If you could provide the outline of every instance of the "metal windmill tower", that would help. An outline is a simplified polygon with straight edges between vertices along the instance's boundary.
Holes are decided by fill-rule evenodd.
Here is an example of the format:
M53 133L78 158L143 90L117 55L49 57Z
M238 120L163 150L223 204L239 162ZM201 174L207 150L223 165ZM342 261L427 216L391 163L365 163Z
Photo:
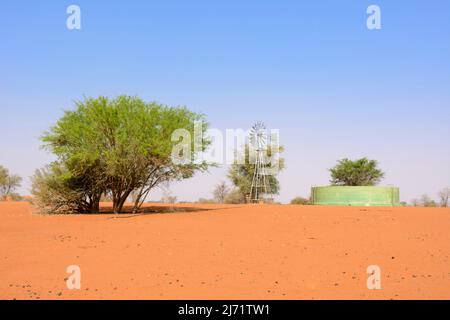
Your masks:
M254 170L251 187L250 194L249 202L257 203L263 200L265 196L269 196L270 199L272 199L272 195L269 178L267 172L267 163L265 160L267 156L267 142L266 129L265 125L261 122L257 122L252 128L250 134L250 146L256 153L256 157L254 166ZM253 152L250 149L249 152Z

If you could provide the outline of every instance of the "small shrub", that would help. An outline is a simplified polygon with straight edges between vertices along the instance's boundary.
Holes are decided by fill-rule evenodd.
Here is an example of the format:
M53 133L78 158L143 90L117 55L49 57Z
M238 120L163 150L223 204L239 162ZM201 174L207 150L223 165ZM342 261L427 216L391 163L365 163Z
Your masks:
M301 197L297 197L293 199L292 199L290 203L290 204L301 205L310 205L311 203L312 202L308 199Z
M433 200L427 195L422 195L421 200L421 205L424 207L437 207L437 203Z
M228 204L241 204L246 202L245 198L242 194L238 188L236 188L227 194L227 195L224 202Z
M217 203L216 201L212 199L200 198L197 201L197 203L202 204L212 204Z

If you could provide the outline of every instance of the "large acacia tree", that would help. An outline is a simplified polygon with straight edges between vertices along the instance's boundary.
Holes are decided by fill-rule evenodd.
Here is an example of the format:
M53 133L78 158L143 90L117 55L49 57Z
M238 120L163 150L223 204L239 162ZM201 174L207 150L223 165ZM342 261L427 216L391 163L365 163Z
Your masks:
M205 134L207 127L203 115L192 112L184 107L171 107L155 103L147 103L136 97L120 96L114 99L103 97L85 99L76 103L76 110L66 111L63 116L42 138L46 148L58 156L58 161L45 171L36 176L36 194L46 188L53 192L58 191L47 187L45 180L51 181L62 190L71 190L70 197L80 197L74 211L83 212L98 212L100 199L103 194L109 194L113 201L113 211L117 213L121 212L125 202L133 192L134 212L138 209L151 189L164 182L192 177L196 171L208 169L208 163L196 160L198 153L205 150L209 144ZM181 142L172 140L172 133L178 129L183 129L193 138L197 122L202 123L200 149L189 142L189 147L192 152L190 160L182 163L173 160L172 153L174 147Z
M345 158L338 161L337 165L329 170L331 175L331 182L333 185L350 186L373 186L379 183L384 176L384 174L378 167L378 162L375 160L370 160L366 158L357 159L353 161Z

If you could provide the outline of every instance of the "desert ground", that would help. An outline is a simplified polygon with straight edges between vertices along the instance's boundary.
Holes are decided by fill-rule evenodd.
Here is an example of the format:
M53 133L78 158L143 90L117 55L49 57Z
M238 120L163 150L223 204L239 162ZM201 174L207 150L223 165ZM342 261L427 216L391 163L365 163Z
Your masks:
M7 299L431 299L450 299L450 209L435 208L373 207L332 207L285 205L245 205L147 204L145 214L107 214L108 204L103 204L104 214L90 215L38 215L32 206L25 202L0 202L0 299ZM369 290L366 285L368 275L365 269L370 265L378 265L381 269L381 290ZM66 284L68 265L78 265L81 270L81 289L68 289Z

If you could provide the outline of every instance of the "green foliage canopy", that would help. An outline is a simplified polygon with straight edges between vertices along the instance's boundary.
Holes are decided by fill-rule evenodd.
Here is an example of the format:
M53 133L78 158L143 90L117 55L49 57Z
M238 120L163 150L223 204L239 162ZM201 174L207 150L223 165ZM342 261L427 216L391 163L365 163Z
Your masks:
M15 189L19 187L21 183L22 179L20 176L10 174L9 170L6 168L0 165L0 199L4 199L9 196L13 196Z
M379 183L384 176L384 174L378 167L378 162L375 160L370 160L366 158L357 159L353 161L346 158L338 161L338 164L333 168L329 169L331 176L331 181L332 185L351 186L373 186Z
M58 166L53 165L53 174L59 175L58 171L64 172L65 178L59 181L77 186L73 190L81 190L87 204L78 211L98 211L98 204L102 195L106 193L112 195L114 212L121 212L125 202L132 192L136 193L135 210L141 205L149 191L160 183L192 177L197 170L207 170L207 163L196 158L200 151L205 151L210 142L206 137L207 125L204 121L204 116L190 111L185 107L171 107L152 102L148 104L138 97L120 96L114 99L105 97L89 98L76 102L76 110L66 111L63 116L42 138L46 148L58 157ZM173 141L172 135L175 130L184 129L194 138L194 129L197 122L201 122L201 149L196 148L190 143L191 161L182 164L173 161L172 150L179 141Z

